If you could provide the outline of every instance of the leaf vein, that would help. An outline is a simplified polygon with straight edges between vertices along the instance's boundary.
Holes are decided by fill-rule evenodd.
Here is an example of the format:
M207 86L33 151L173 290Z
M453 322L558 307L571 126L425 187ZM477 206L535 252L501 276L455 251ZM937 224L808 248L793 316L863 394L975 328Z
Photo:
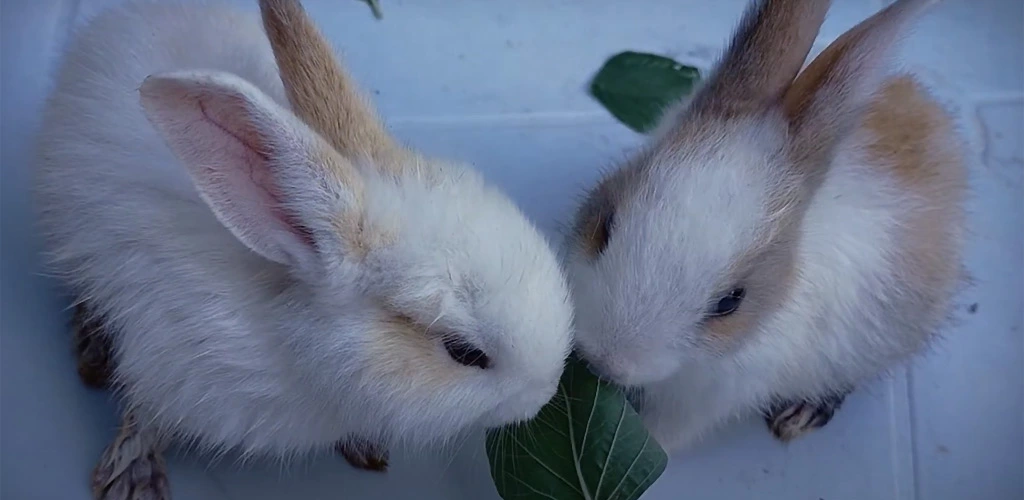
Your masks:
M529 456L548 472L578 493L583 494L583 492L577 487L563 477L540 459L514 435L512 437L513 442L521 449L526 452Z
M644 478L642 481L638 482L637 486L630 492L626 499L634 498L633 496L637 491L644 487L647 482L650 478L658 469L658 467L654 467Z
M526 482L518 476L512 475L514 476L510 476L522 485L537 494L552 500L560 500L549 493L538 490L537 488Z
M586 425L581 444L581 448L580 452L581 456L585 453L589 431L598 402L600 393L601 385L599 382L595 388L595 392L590 413L588 417Z
M585 500L593 500L589 492L581 469L580 458L577 448L573 430L571 405L567 403L566 408L569 419L569 425L568 430L570 437L570 441L574 464L582 490L581 492ZM563 384L559 386L559 388L568 403L568 395Z
M600 498L600 492L603 481L607 474L608 465L614 453L619 434L626 412L626 404L623 398L621 402L620 413L605 460L604 464L602 468L597 487L594 496Z
M556 433L567 440L569 440L569 436L564 432L559 429L552 423L545 420L541 418L537 418L537 421L543 424Z
M651 436L648 434L645 439L643 444L624 473L622 477L608 498L612 500L632 471L637 462L647 448Z

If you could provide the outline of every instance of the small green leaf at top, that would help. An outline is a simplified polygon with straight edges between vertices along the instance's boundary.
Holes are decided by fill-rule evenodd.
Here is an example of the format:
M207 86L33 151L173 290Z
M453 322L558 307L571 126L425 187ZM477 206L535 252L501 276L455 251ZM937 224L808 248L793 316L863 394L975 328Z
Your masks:
M666 453L647 431L641 419L620 390L594 376L581 361L571 358L561 378L555 397L532 420L488 431L486 443L492 478L503 500L636 500L658 479L665 469L668 459Z
M359 0L365 3L369 6L373 15L377 20L381 20L383 17L382 11L378 0Z
M590 93L597 100L615 117L636 132L646 133L655 127L667 107L690 94L700 80L699 69L656 54L627 51L619 53L607 60L591 82Z

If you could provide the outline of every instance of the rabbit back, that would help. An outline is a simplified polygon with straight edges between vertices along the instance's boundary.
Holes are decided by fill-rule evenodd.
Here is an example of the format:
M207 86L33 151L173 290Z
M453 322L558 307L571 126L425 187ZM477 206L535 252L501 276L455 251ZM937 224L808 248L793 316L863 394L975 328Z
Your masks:
M328 444L342 436L343 419L329 412L314 411L295 379L288 355L275 331L281 319L271 314L268 304L288 301L289 277L284 269L247 249L221 225L201 199L187 173L142 112L137 88L149 74L197 68L230 72L249 81L285 108L289 108L269 44L255 15L216 5L136 2L101 13L74 36L55 75L55 87L46 106L35 180L35 202L50 267L95 313L102 315L114 348L116 384L129 405L155 426L204 447L241 447L248 451L273 451L281 454Z

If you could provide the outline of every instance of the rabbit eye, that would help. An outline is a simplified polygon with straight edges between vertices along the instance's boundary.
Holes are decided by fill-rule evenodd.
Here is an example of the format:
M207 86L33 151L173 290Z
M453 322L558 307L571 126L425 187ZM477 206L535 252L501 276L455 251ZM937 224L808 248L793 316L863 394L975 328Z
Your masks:
M489 367L490 361L488 357L485 353L462 340L455 338L446 338L443 342L444 347L451 358L455 361L465 366L471 366L485 369Z
M711 317L717 317L729 315L736 311L742 302L745 295L745 289L741 287L736 287L727 294L719 299L715 305L711 308L708 314Z
M594 237L596 244L596 253L599 254L607 247L614 224L614 212L611 212L601 219L597 228Z

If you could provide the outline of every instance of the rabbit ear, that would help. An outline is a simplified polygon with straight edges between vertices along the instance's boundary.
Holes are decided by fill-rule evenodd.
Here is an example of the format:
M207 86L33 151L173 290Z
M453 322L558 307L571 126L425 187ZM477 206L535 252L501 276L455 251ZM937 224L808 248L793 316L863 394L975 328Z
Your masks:
M829 164L834 147L858 121L861 110L865 108L874 93L878 90L886 75L888 56L892 55L904 27L924 8L937 0L898 0L859 24L838 38L803 71L786 93L783 106L791 125L796 164L811 168Z
M311 130L249 83L228 73L176 72L149 76L140 87L141 104L147 117L188 170L199 193L223 225L252 250L273 261L310 270L318 267L317 250L356 242L343 240L358 233L354 230L346 234L340 221L351 219L348 215L360 209L362 183L357 171Z
M782 96L802 67L823 22L832 1L826 0L755 0L745 13L724 55L704 87L693 99L692 105L695 109L728 116L748 111L761 109L778 101Z
M328 140L342 154L352 159L367 158L377 161L378 166L390 164L386 159L392 158L401 151L384 128L371 105L361 94L352 78L342 68L330 46L308 16L298 0L260 0L259 4L264 26L274 53L286 91L294 113Z

